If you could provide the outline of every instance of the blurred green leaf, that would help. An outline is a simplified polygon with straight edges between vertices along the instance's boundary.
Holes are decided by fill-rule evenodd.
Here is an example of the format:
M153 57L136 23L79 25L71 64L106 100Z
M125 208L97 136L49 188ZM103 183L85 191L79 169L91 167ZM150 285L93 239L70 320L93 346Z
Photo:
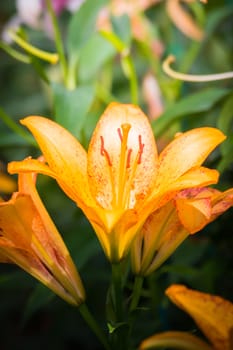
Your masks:
M79 69L79 74L78 78L81 82L85 82L89 80L96 80L96 76L100 68L116 54L115 48L105 39L99 33L95 33L81 50L80 52Z
M67 42L67 46L70 57L78 56L80 48L84 46L92 36L95 30L96 26L96 18L99 11L107 2L107 0L96 0L94 1L90 0L86 0L82 5L78 11L72 16L68 29Z
M187 116L196 113L204 112L209 110L218 101L229 93L229 90L225 89L217 88L210 88L205 90L199 91L188 96L183 98L166 109L164 113L156 120L152 121L152 127L156 137L159 137L164 132L175 122L182 119Z
M223 106L222 110L218 119L217 124L218 128L222 130L226 135L231 135L233 130L232 125L233 127L233 94L231 94L226 100ZM221 147L223 153L227 152L228 148L226 145L226 142L223 143Z
M46 305L50 302L56 297L54 293L49 289L47 287L40 283L38 283L31 294L27 301L27 303L24 309L21 322L23 327L27 321L31 318L33 314L39 310L41 308Z
M0 107L0 119L16 134L20 136L24 139L29 143L33 145L35 145L35 141L34 140L28 132L20 125L16 122ZM0 143L1 145L2 143L2 137Z
M232 157L233 149L233 94L231 94L226 100L224 104L217 123L218 128L222 130L228 138L220 145L220 150L222 155L222 159L218 167L220 171L223 171L227 166L233 162L233 155Z
M207 18L206 29L206 37L207 37L211 36L216 29L220 22L224 20L226 17L231 16L233 12L233 7L231 3L231 6L229 6L219 7L213 10L209 11Z
M48 84L49 83L49 79L46 73L46 71L41 63L41 61L36 57L31 55L30 58L31 63L35 70L44 82Z
M225 152L223 157L219 163L217 168L219 172L223 172L229 165L233 163L233 158L232 154L233 150L233 138L231 137L232 138L228 140L231 141L228 143L229 147L228 151L226 153Z
M75 228L66 235L66 243L72 257L79 270L83 269L88 262L95 256L101 252L101 248L97 239L88 221L81 215L77 216L75 221L76 229Z
M29 142L20 136L14 133L9 133L3 132L5 133L0 133L0 148L9 147L20 147L20 146L24 147L28 146ZM36 144L33 138L32 136L31 138L31 143L35 143L35 147L36 145ZM30 136L30 135L31 134L27 135Z
M85 119L89 109L94 99L95 94L94 87L90 85L81 86L71 91L68 90L63 86L59 84L52 84L52 87L54 95L55 115L55 121L62 125L81 141L82 137L82 130Z
M131 26L129 15L128 17L125 13L125 15L119 16L113 16L111 17L111 21L113 29L114 32L121 41L124 42L125 46L129 48L132 37Z

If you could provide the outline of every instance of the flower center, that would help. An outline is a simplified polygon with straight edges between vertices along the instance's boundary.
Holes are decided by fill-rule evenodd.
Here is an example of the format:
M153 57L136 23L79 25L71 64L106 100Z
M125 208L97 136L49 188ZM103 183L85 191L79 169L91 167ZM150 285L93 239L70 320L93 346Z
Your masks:
M142 143L142 138L140 134L136 136L138 136L138 143L135 150L134 141L132 147L128 147L129 141L129 133L131 128L131 124L125 123L121 125L121 127L117 129L117 133L120 140L120 146L119 159L116 160L108 151L105 147L104 141L104 137L100 135L101 145L100 152L102 156L104 156L108 166L109 172L109 176L112 189L112 204L113 208L124 209L128 207L132 207L135 200L135 196L133 193L135 176L138 165L141 163L144 146L144 143Z

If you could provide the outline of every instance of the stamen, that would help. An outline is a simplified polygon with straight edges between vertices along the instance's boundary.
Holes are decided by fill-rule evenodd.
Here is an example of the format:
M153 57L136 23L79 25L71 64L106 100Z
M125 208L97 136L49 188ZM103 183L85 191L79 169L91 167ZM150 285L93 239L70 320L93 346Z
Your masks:
M145 144L143 142L142 144L142 139L141 135L138 135L139 146L138 157L138 164L142 163L141 162L142 155Z
M132 149L129 149L127 154L126 167L126 168L130 168L130 160L132 152Z
M117 128L118 135L120 139L121 143L123 139L122 133L120 128Z
M106 159L109 166L112 166L112 164L109 154L105 148L104 147L104 139L102 135L100 136L101 144L100 152L103 157L104 155Z
M109 178L112 190L112 206L114 207L116 204L116 192L115 183L112 166L112 162L109 154L107 150L105 149L104 144L104 138L101 134L100 139L101 143L100 150L100 154L105 157L106 160L109 167L108 166L109 174Z

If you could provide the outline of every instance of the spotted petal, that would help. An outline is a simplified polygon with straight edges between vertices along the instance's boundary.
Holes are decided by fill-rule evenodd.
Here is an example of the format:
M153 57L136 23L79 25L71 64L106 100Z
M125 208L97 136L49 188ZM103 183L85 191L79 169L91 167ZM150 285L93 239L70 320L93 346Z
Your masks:
M193 168L200 166L206 159L210 152L216 148L225 138L223 134L220 130L213 128L206 127L202 128L198 128L184 133L174 139L161 153L159 157L159 165L156 182L156 191L162 191L176 182L179 182L180 177Z
M219 297L189 289L182 285L173 285L166 290L167 295L171 300L172 302L185 311L192 317L203 332L213 345L215 350L230 350L232 345L233 319L233 305L231 302Z
M87 159L86 152L80 143L65 129L56 123L44 117L31 116L22 120L21 123L27 127L31 131L38 143L53 175L58 181L65 192L69 195L73 192L75 198L73 198L77 203L84 202L87 204L93 204L93 201L90 195L86 177ZM44 167L44 172L47 170Z

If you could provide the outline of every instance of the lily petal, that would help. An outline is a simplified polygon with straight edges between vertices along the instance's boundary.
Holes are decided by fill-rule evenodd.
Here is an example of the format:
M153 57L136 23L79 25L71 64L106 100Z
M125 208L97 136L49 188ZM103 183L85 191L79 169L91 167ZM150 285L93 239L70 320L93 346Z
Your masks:
M64 190L68 195L71 193L75 193L75 200L77 203L84 202L87 204L93 204L93 200L90 194L86 176L87 162L87 157L86 152L80 143L65 129L61 126L47 118L36 116L30 116L20 121L31 131L38 143L41 149L47 163L54 174L59 174L59 179L62 185L66 184Z
M166 295L170 298L172 302L185 311L191 316L206 336L211 342L216 350L231 350L231 339L233 327L233 305L231 302L219 297L189 289L182 285L171 285L166 291Z
M185 229L191 233L194 233L201 230L210 220L211 214L211 202L210 198L197 198L186 200L188 199L179 198L175 200L176 206L179 218L181 222Z
M193 335L186 332L172 331L160 333L151 336L143 341L140 345L139 350L152 350L158 348L165 347L170 349L189 350L214 350L208 344L197 337Z
M19 174L26 173L31 173L31 172L43 174L49 176L53 178L58 182L60 186L67 195L67 196L77 203L79 199L76 192L73 187L72 187L68 181L61 180L60 174L58 171L58 173L54 171L46 164L42 161L41 160L33 159L30 157L27 158L21 161L13 161L8 164L8 171L10 174L19 173Z
M37 256L31 252L25 251L14 246L8 242L4 241L0 238L0 262L9 263L13 263L17 265L24 270L29 273L38 280L50 289L55 293L72 305L77 306L77 300L69 293L63 287L53 276L46 268Z
M220 215L228 209L233 206L233 190L232 188L230 189L225 191L221 193L220 191L215 191L213 195L212 196L213 206L212 215L212 219L214 219L218 216Z
M160 208L149 216L135 240L133 248L134 250L132 264L135 272L144 275L148 275L160 266L176 249L188 236L189 232L184 229L177 215L173 201L171 201ZM140 248L141 254L137 251L139 244L142 246Z
M203 163L212 150L213 150L226 138L220 130L214 128L205 127L199 128L188 131L176 137L161 153L159 157L159 165L156 182L156 187L159 191L173 183L181 176L191 169L199 166Z
M179 177L176 181L167 184L166 188L163 184L161 190L156 189L156 187L145 203L144 207L141 207L140 213L140 217L147 216L149 212L153 212L157 209L164 205L175 196L176 193L183 189L190 188L199 187L217 183L220 174L216 170L203 167L194 167L183 175Z

